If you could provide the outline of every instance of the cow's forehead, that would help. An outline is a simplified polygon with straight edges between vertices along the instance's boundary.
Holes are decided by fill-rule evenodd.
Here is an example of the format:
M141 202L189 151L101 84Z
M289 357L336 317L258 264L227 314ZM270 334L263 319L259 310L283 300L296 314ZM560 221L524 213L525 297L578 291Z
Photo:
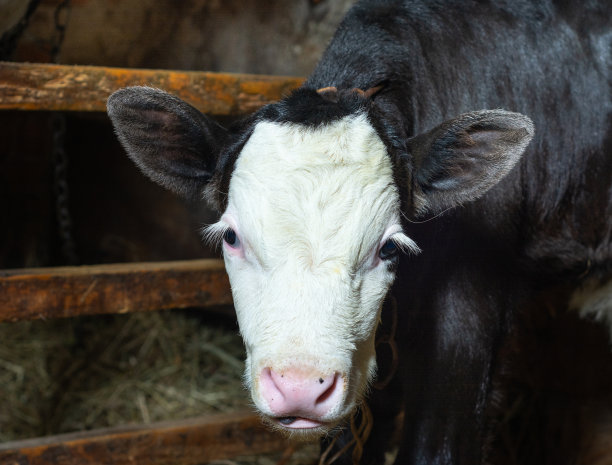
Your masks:
M259 122L237 160L230 184L228 211L234 212L244 233L253 236L250 241L259 245L274 242L277 246L287 240L286 245L293 248L299 243L316 255L325 247L327 254L345 255L347 248L355 249L358 244L347 243L347 239L368 245L377 242L391 221L397 220L398 196L393 180L391 163L384 144L364 114L348 116L325 125L314 127L293 123Z
M344 165L348 164L369 165L381 162L380 158L385 156L385 147L364 112L347 116L327 123L314 126L299 123L264 121L256 123L252 135L242 151L240 158L243 165L252 160L259 162L264 156L271 161L296 167L316 165Z

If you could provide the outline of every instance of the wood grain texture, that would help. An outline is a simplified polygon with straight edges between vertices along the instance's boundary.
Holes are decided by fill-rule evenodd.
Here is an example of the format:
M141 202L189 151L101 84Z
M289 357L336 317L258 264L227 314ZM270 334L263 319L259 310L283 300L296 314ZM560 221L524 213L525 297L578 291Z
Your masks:
M251 413L235 413L193 419L116 428L111 428L18 441L0 444L0 465L90 465L94 464L115 465L192 465L249 454L258 454L284 450L290 445L282 436L265 428L258 417Z
M217 115L236 115L249 113L266 104L277 100L288 94L302 83L302 78L290 77L203 72L112 68L108 67L77 66L0 62L0 109L13 110L92 111L105 112L107 97L117 89L128 86L143 85L159 88L178 96L205 113Z
M46 268L0 270L0 322L44 318L42 319L108 313L122 313L163 309L228 305L232 302L229 284L222 260L213 259L180 261Z

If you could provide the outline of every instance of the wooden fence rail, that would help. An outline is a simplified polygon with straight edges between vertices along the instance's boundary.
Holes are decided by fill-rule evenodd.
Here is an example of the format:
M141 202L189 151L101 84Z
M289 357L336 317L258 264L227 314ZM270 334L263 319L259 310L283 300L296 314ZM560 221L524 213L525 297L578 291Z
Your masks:
M181 97L205 113L220 115L236 115L249 113L266 104L279 99L301 84L302 78L256 75L185 71L130 69L89 66L77 66L0 62L0 110L101 111L105 111L107 98L114 91L124 86L145 85L160 88Z
M229 305L232 301L228 279L222 261L213 259L140 263L47 268L0 270L0 322L42 318L51 318L108 313L121 313L164 309Z
M11 442L0 444L0 465L90 465L94 464L115 465L193 465L245 455L266 453L285 450L291 445L278 434L265 428L258 417L251 413L234 413L184 420L133 426L111 428Z

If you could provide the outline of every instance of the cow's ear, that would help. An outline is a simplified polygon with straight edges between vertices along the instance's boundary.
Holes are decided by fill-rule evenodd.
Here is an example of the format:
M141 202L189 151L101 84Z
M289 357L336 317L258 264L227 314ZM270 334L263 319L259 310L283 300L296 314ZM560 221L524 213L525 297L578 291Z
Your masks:
M416 214L427 212L435 213L478 198L499 181L510 171L520 158L534 133L533 123L529 118L521 114L500 110L482 110L461 115L409 140L408 145L413 157L414 168L413 185L413 199Z
M178 98L160 90L146 87L129 87L114 92L107 101L107 111L119 139L129 156L144 173L157 183L185 197L194 198L202 195L202 190L213 174L221 147L225 144L228 134L224 128L204 115L200 111Z

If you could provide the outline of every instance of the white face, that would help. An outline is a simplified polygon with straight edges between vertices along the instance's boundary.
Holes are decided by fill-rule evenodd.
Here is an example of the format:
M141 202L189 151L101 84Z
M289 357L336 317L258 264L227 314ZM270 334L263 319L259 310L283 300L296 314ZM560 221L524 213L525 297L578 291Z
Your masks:
M390 240L403 249L419 250L401 230L399 215L399 196L393 180L391 163L384 145L364 115L353 115L328 125L312 128L296 124L260 122L238 158L231 178L227 208L219 222L208 229L209 234L220 239L225 233L223 253L232 288L240 329L247 351L245 379L257 408L274 423L295 432L321 434L350 414L365 392L376 370L374 339L383 300L395 276L388 261L380 258L380 248Z

